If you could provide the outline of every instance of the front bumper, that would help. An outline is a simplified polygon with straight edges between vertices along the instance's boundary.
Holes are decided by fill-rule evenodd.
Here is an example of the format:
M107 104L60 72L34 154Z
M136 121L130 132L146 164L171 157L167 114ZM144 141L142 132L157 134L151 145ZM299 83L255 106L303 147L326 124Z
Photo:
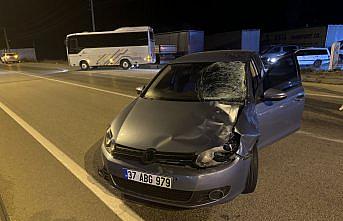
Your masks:
M244 190L250 164L250 159L245 160L238 158L228 164L206 169L200 169L162 164L153 164L145 165L135 161L126 161L115 159L109 155L102 145L102 158L104 169L108 175L110 183L117 189L123 193L141 199L177 207L191 208L221 203L231 200L240 194ZM161 176L173 177L173 182L172 189L157 187L132 181L125 180L123 169L131 169ZM209 194L214 191L221 191L224 195L219 199L210 199Z
M2 60L4 60L4 62L9 63L17 63L20 61L18 59L12 58L7 58Z

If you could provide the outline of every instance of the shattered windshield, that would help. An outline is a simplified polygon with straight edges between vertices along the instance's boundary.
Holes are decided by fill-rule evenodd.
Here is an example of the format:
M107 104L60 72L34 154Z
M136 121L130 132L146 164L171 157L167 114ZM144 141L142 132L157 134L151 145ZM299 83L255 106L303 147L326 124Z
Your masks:
M174 64L168 65L151 85L144 96L146 98L164 100L203 101L217 101L215 100L225 101L240 102L244 100L246 96L245 74L246 64L240 61L234 61L230 62L218 62L196 63L192 63Z

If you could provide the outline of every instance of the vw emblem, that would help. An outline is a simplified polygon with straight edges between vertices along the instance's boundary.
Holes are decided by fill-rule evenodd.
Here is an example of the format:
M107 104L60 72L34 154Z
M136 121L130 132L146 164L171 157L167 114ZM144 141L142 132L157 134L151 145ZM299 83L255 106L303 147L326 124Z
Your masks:
M142 162L147 164L148 163L152 163L155 159L156 150L152 148L148 148L150 149L147 149L144 153L142 157Z

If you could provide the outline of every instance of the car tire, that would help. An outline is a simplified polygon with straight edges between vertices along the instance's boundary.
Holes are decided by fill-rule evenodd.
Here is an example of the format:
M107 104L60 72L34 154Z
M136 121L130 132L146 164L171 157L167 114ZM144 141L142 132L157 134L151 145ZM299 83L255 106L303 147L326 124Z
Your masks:
M81 60L80 65L81 70L85 71L90 69L90 67L87 61L82 61Z
M252 151L251 163L249 169L248 175L245 188L242 193L245 194L251 193L255 191L257 185L258 173L258 151L256 145L255 145Z
M322 61L320 60L316 60L313 65L315 68L320 68L322 64Z
M129 60L125 59L123 59L122 61L121 59L120 65L122 69L126 70L130 68L131 66L131 64Z

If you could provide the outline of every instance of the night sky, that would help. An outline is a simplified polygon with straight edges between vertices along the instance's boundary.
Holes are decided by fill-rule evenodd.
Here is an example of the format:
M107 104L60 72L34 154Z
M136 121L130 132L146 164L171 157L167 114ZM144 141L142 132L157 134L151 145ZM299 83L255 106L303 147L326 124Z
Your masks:
M161 32L190 29L204 30L206 34L250 28L260 28L264 31L270 31L297 28L319 26L329 24L343 24L343 0L316 1L310 0L243 1L239 0L235 1L225 0L227 1L211 0L202 1L172 0L94 0L97 30L112 30L124 26L132 26L149 25L153 27L156 32ZM11 47L29 47L36 46L38 59L60 59L65 57L64 40L66 34L91 30L91 22L89 0L0 0L0 27L6 27L10 41ZM0 31L0 49L5 47L2 31Z

